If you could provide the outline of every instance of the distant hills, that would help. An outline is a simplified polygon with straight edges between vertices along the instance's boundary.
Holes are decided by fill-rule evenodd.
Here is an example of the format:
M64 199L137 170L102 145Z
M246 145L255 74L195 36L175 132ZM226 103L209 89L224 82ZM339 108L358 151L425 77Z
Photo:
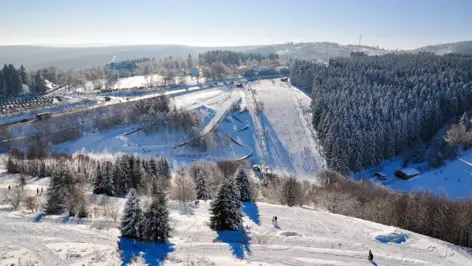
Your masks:
M413 50L414 51L422 51L434 53L440 55L442 55L448 53L449 53L472 54L472 41L461 41L463 42L450 43L434 45L426 46Z
M134 45L130 46L85 47L75 48L32 46L0 46L0 64L10 63L16 66L23 64L28 70L47 67L54 66L60 69L77 68L87 68L95 66L101 66L110 63L112 59L116 56L116 61L147 57L153 57L160 59L171 56L176 56L187 57L189 53L197 57L197 54L208 50L217 49L227 49L235 51L246 51L260 47L258 46L222 47L218 48L200 47L196 47L180 45Z
M312 43L292 43L268 45L227 47L200 47L180 45L141 45L73 48L69 47L23 46L0 46L0 64L11 63L17 66L23 64L29 70L51 66L54 66L60 69L77 68L87 68L95 66L101 66L109 63L115 55L117 61L146 57L154 57L158 59L162 59L169 56L179 56L183 57L191 54L195 56L199 53L209 50L218 49L224 49L241 52L278 53L281 59L308 59L326 62L332 57L343 56L349 56L352 51L361 51L371 55L378 55L388 53L393 51L381 49L375 47L354 45L341 45L336 43L326 42L314 42ZM453 53L461 53L472 54L472 41L432 45L408 51L413 52L425 51L437 54Z

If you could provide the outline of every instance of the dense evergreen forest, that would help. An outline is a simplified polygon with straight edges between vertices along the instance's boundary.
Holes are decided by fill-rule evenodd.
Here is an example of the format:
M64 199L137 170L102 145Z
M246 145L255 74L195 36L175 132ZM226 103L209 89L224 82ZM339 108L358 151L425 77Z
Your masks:
M291 80L294 85L312 91L313 124L319 135L329 167L341 172L358 171L379 164L382 160L393 158L416 140L430 140L439 128L451 117L459 116L472 107L472 57L454 54L439 56L428 53L417 54L391 54L380 56L352 56L348 58L335 58L330 60L328 66L305 61L294 62L291 71Z
M249 53L235 52L227 50L210 50L212 51L207 51L201 54L199 54L199 58L205 59L207 62L212 63L217 62L221 62L226 65L243 65L246 61L250 61L254 60L260 62L263 60L275 60L279 59L278 54L273 53L266 55L259 53Z

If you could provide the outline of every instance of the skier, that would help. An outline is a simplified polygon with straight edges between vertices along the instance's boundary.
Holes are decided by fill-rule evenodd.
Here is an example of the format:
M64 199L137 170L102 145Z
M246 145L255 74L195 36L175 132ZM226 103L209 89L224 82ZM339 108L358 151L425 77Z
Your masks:
M37 192L36 196L40 195L39 194L39 188L37 188Z
M369 252L368 259L371 263L373 260L373 255L370 249Z
M277 216L274 216L274 223L277 224Z
M11 186L9 184L8 189L9 190L11 190Z

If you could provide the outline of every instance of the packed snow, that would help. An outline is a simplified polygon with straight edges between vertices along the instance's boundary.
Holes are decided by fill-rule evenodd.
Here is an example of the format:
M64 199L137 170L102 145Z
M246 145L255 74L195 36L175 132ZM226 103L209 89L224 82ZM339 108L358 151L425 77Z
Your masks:
M150 265L158 265L157 260L164 260L166 265L368 265L367 255L369 248L374 253L374 265L471 265L472 255L465 249L445 242L411 232L358 219L329 213L322 210L314 210L309 207L291 207L261 203L246 203L243 208L245 232L215 232L209 228L208 223L210 216L210 202L188 203L187 212L179 203L171 201L169 205L172 231L169 244L149 244L121 241L121 250L118 252L117 243L119 236L118 223L104 218L99 219L85 218L79 220L62 216L48 216L41 213L30 213L26 211L10 211L7 206L0 206L0 265L9 265L19 260L32 262L36 265L124 265L130 261L132 255L144 252L143 256ZM38 187L46 189L48 184L48 178L42 179L28 179L26 188L33 194ZM0 191L15 182L14 175L0 174ZM122 207L125 200L121 198L108 198ZM277 223L272 222L273 215L278 217Z
M301 178L312 179L314 174L325 167L326 163L320 153L319 148L315 141L315 133L310 122L311 121L309 112L310 97L297 89L279 80L276 79L272 80L262 80L253 83L249 83L249 88L247 101L254 106L261 105L262 112L254 112L251 114L256 121L259 133L260 141L264 143L261 148L263 155L263 160L272 168L287 175L295 175ZM253 110L258 107L252 107Z

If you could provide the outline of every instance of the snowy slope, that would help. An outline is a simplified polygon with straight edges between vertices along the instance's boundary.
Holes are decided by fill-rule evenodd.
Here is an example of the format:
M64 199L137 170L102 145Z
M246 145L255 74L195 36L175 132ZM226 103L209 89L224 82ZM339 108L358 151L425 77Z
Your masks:
M303 178L312 179L314 174L324 167L325 161L321 155L315 142L314 133L310 121L309 108L310 98L298 90L279 80L276 79L272 80L263 80L249 84L250 90L253 97L246 98L250 101L263 102L263 112L259 114L252 113L253 117L258 116L257 121L259 129L265 135L260 138L265 144L263 148L267 150L264 158L269 166L286 174L293 174Z
M103 222L105 229L96 229L98 222L89 218L81 220L69 219L59 216L47 216L19 211L13 212L4 207L0 208L0 265L16 263L19 258L36 262L36 265L120 265L129 261L132 254L143 252L150 265L158 265L155 260L167 258L166 265L371 265L367 260L367 253L369 249L373 252L375 265L472 265L472 255L462 248L434 239L407 231L362 220L305 208L280 206L262 203L246 204L244 208L244 225L248 226L247 233L213 232L208 226L209 216L209 202L202 202L198 205L188 204L186 214L177 202L169 202L172 231L170 243L165 245L156 245L137 243L134 247L126 241L122 241L121 259L116 249L119 233L116 222ZM0 175L0 188L15 181L8 175ZM34 189L35 183L41 182L41 186L48 182L35 180L28 185ZM274 215L278 216L278 226L274 225L270 220ZM123 205L124 199L113 198L118 203Z
M414 165L409 165L408 167L420 170L421 174L408 180L402 180L395 177L394 174L395 170L402 169L404 158L400 156L390 161L387 161L371 169L353 175L354 178L359 179L364 177L371 178L376 182L382 183L386 186L399 191L411 191L428 190L437 194L445 194L452 199L472 197L472 150L467 150L457 159L452 161L446 161L446 165L434 170L427 170L423 168L424 164ZM384 181L376 180L373 176L375 172L384 172L387 176L387 180Z

